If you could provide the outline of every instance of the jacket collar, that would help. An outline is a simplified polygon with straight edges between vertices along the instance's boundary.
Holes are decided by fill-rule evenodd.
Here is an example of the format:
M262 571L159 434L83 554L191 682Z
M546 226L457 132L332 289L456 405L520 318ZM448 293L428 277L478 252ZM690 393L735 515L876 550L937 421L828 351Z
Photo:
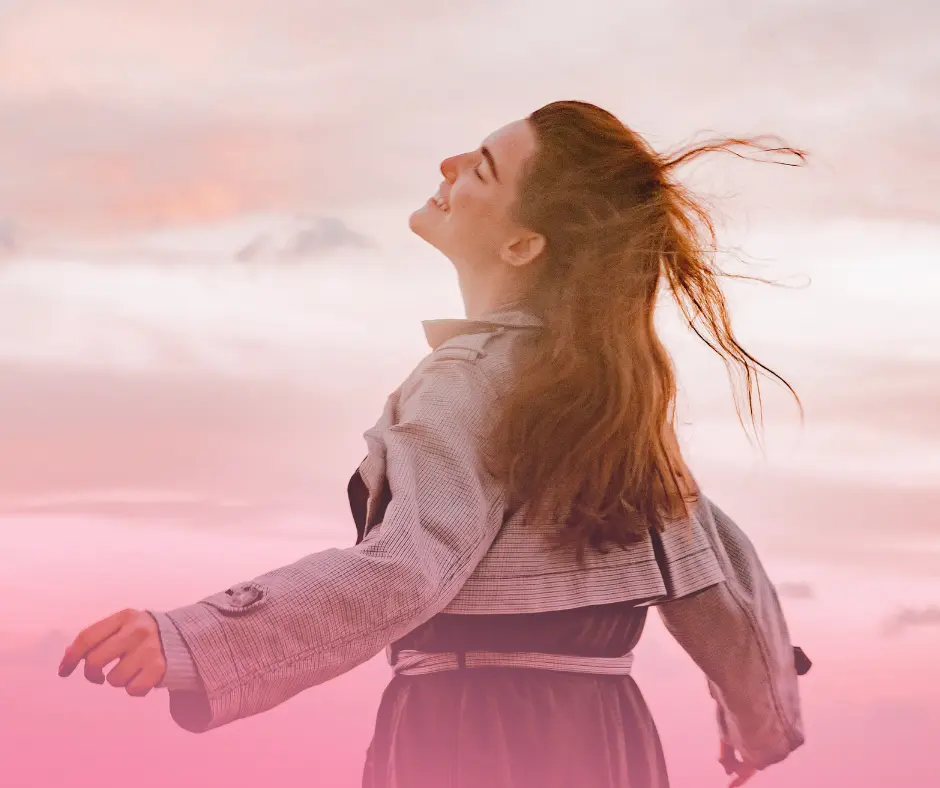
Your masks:
M502 329L521 328L539 328L543 324L539 318L517 307L509 307L491 311L474 320L462 319L447 319L427 320L422 323L427 341L433 351L446 341L462 335L489 332Z

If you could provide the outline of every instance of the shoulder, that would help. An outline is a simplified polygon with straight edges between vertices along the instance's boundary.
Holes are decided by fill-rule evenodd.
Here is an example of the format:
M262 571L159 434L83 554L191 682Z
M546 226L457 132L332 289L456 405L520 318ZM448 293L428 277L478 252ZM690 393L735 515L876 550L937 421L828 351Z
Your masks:
M531 333L528 329L500 326L492 326L488 329L459 335L443 343L427 358L432 364L437 360L455 360L471 364L500 396L504 395L513 385L516 367L516 349L521 341Z
M452 345L446 348L439 348L423 360L402 385L398 405L398 422L422 422L426 424L449 424L456 426L457 422L478 421L490 412L497 399L496 391L486 371L481 364L474 348Z
M400 390L400 416L406 420L422 414L431 414L439 418L457 418L475 420L489 418L511 382L509 373L513 331L496 327L487 331L470 332L448 339L423 359L404 382Z
M475 379L479 382L487 381L493 387L509 364L515 336L520 332L496 326L483 330L467 331L444 341L421 361L405 382L403 389L408 390L433 384L442 385L449 378Z

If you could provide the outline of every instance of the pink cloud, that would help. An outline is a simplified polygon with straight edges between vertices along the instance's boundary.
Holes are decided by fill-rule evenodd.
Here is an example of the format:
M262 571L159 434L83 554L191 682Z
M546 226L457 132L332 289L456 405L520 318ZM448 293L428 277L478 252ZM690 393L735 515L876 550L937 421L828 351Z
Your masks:
M255 210L334 209L343 204L408 202L428 188L440 157L475 144L494 127L559 96L580 96L605 104L664 147L705 128L731 133L778 132L814 153L814 167L798 178L754 170L740 176L752 204L769 201L775 211L937 218L929 177L937 118L931 85L937 62L927 34L932 6L914 17L843 3L795 7L779 3L743 14L678 1L640 10L601 0L565 13L535 14L524 3L447 6L415 1L388 11L369 5L369 27L360 25L361 3L335 9L327 16L300 2L242 4L238 16L216 0L195 8L175 2L145 11L103 0L77 5L52 1L21 4L4 18L5 36L0 42L1 167L0 212L42 232L110 231L215 219Z

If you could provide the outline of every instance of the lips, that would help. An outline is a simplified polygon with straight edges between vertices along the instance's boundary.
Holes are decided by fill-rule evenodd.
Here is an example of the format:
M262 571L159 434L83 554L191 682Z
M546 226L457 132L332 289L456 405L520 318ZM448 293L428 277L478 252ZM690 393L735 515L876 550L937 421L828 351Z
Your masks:
M439 193L430 198L429 203L440 210L444 212L449 212L450 205Z

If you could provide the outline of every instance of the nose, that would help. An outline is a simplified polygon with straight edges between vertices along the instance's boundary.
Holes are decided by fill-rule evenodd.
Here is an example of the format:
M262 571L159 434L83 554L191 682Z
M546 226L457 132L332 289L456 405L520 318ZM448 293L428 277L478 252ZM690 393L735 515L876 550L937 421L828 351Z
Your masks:
M453 184L456 180L459 170L459 162L460 156L453 156L443 160L441 163L440 168L441 173L448 183Z
M445 179L452 185L453 185L462 170L472 163L473 157L473 153L464 153L444 159L440 166L440 170Z

